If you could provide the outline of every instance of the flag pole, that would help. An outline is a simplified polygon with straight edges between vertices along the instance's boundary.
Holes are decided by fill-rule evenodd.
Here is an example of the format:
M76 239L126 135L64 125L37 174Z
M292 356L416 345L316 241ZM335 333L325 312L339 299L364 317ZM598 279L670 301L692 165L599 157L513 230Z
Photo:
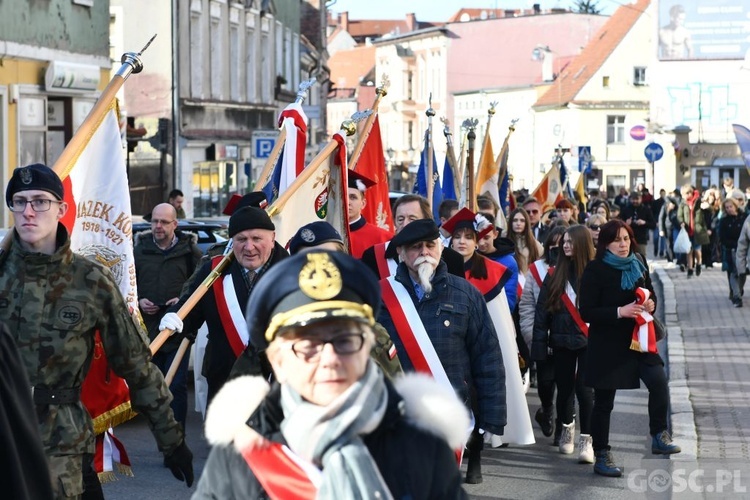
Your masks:
M156 33L138 53L129 52L122 55L121 60L122 64L103 91L96 103L66 146L52 168L55 173L63 180L69 175L76 159L110 108L113 100L125 81L131 74L142 72L143 66L140 57L155 39ZM0 260L9 249L14 231L9 231L0 243Z
M499 153L496 158L496 167L498 170L498 187L502 183L506 173L507 173L507 161L503 161L504 156L507 152L509 145L509 139L511 135L515 130L515 125L519 120L514 118L508 128L508 132L504 140L503 144Z
M279 213L292 196L296 190L296 186L301 184L316 172L317 167L321 165L336 149L340 144L333 138L317 155L295 180L291 186L279 196L275 202L268 208L268 214L272 217ZM351 119L342 122L339 133L343 132L347 136L351 136L355 134L357 130L357 123L371 114L372 110L367 110L363 112L358 112L352 115Z
M376 89L376 97L371 108L372 112L367 118L363 127L362 132L359 136L358 141L356 145L349 161L348 168L352 170L355 170L365 144L368 139L372 129L375 118L378 112L380 100L387 95L387 91L390 84L389 79L387 75L383 75L381 79L381 83Z
M476 134L475 129L478 123L478 119L465 119L464 124L468 129L467 137L468 143L468 149L466 169L467 179L466 183L467 193L467 206L472 212L476 212L476 198L474 193L475 189L474 184L474 157Z
M491 141L490 136L490 131L491 121L493 117L496 112L495 109L497 102L491 102L487 114L487 122L485 134L483 141L482 149L480 155L478 163L480 170L484 164L485 158L485 152L488 146L488 142ZM479 190L480 186L475 186L475 191ZM476 192L477 195L482 195L483 193ZM475 183L478 181L475 179L471 182Z
M232 250L232 240L230 239L224 253L223 259L219 263L209 274L193 293L180 308L176 313L182 321L197 304L208 291L234 258L234 254ZM156 336L149 346L152 355L156 353L174 332L172 329L164 329ZM183 343L190 343L189 339L183 339ZM175 356L175 361L179 363L179 359Z
M276 163L284 145L286 138L286 129L282 127L279 131L279 134L272 150L255 185L255 191L261 190L266 183ZM295 103L301 104L305 100L307 91L317 80L314 78L300 82L296 96Z
M457 165L452 138L452 133L449 124L449 120L445 117L441 117L441 120L444 124L443 132L446 138L448 162L450 167L453 172L454 191L459 198L461 193L462 181L458 174L456 166Z
M457 192L459 195L459 203L463 206L468 206L466 198L465 169L466 171L467 141L467 134L462 132L466 129L466 121L461 126L461 144L459 152L459 156L457 170L457 177L459 177L459 183L461 190Z
M434 167L433 162L433 158L434 148L432 136L432 120L436 113L432 106L432 93L430 93L428 102L429 106L425 113L428 119L428 134L427 155L427 159L425 172L427 193L427 199L432 213L435 207L433 207L434 179L434 175L433 171Z

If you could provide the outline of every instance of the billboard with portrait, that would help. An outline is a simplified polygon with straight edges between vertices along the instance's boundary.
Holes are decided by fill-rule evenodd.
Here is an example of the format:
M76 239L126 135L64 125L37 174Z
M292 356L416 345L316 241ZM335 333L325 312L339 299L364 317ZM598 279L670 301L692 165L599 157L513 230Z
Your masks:
M750 0L660 0L659 4L658 53L659 60L714 59L744 59L750 49Z

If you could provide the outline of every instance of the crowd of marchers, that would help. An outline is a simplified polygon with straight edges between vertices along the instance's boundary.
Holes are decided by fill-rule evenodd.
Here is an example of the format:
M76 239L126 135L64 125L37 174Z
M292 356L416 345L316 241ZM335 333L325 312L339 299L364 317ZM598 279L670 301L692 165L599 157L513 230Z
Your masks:
M427 199L415 194L402 195L393 205L393 234L361 216L369 183L359 175L349 176L348 238L324 221L303 225L289 242L279 242L262 193L244 195L229 209L228 241L202 255L192 236L177 229L178 210L169 202L151 210L151 230L137 235L134 248L140 310L148 336L129 317L111 274L95 263L70 252L68 234L59 221L68 209L59 177L42 164L16 169L6 191L6 202L14 214L13 239L2 263L5 297L1 305L3 365L16 368L4 379L3 404L16 444L22 440L30 451L12 472L15 498L104 498L96 473L90 418L80 402L80 385L92 358L94 333L98 329L113 372L127 380L133 407L148 418L167 467L178 479L193 483L192 455L183 438L187 401L187 360L177 360L180 342L193 340L204 321L209 333L195 369L205 381L207 398L206 437L213 447L193 498L376 497L465 498L462 483L481 483L483 448L533 444L533 421L564 455L576 454L580 464L592 464L594 473L615 478L623 474L608 444L616 391L647 386L651 452L662 455L680 453L669 432L667 376L657 345L661 325L654 319L660 302L649 275L648 257L672 260L693 279L708 267L721 265L727 275L730 301L741 308L750 232L745 216L746 197L729 180L702 193L690 185L654 196L642 187L607 200L594 190L585 199L561 197L551 206L521 192L515 193L514 206L504 211L488 196L479 196L471 209L444 199L436 221ZM176 333L152 358L147 347L165 328ZM529 385L537 390L542 406L529 409L525 395ZM219 274L199 300L193 294L217 268ZM28 414L37 414L37 425L29 425ZM169 384L163 379L174 363Z

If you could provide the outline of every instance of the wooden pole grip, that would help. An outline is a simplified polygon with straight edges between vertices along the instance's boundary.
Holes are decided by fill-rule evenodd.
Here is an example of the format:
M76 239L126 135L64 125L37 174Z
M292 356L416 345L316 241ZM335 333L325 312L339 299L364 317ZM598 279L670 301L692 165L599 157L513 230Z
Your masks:
M172 382L181 362L189 347L190 347L191 341L184 337L180 344L173 360L165 377L165 382L168 388Z

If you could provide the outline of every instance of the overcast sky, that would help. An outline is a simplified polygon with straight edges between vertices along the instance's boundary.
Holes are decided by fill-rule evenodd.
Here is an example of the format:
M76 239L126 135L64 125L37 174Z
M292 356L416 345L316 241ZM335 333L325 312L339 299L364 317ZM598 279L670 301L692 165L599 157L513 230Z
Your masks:
M574 0L429 0L335 0L334 4L329 4L329 10L336 13L348 11L351 19L399 19L404 17L407 12L415 12L418 20L425 21L445 21L462 7L485 8L489 9L522 8L530 8L535 3L540 3L543 9L558 7L571 7ZM598 6L604 14L611 15L620 3L628 3L628 0L599 0Z

